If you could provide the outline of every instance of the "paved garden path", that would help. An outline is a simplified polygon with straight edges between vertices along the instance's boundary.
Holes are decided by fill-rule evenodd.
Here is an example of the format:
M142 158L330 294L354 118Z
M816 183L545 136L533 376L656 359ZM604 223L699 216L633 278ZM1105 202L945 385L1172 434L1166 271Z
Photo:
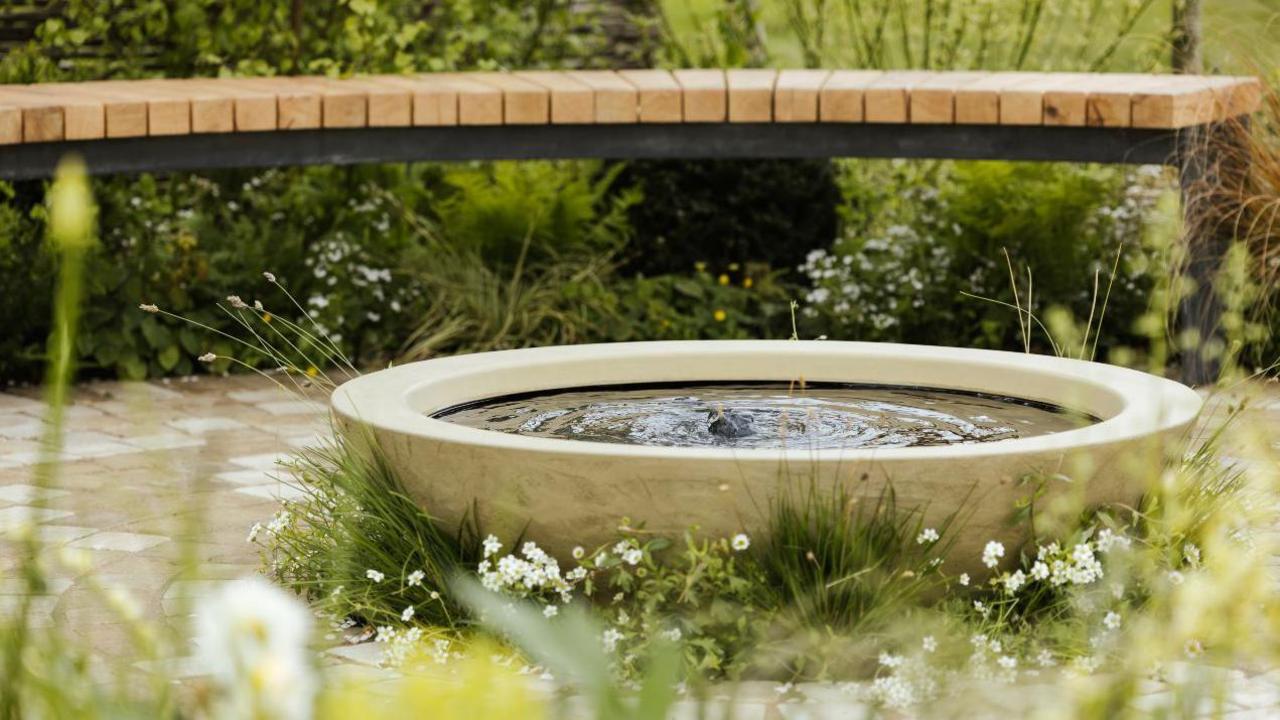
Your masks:
M174 629L185 626L189 601L207 590L210 581L252 573L259 566L255 549L245 539L250 526L273 515L280 499L297 492L272 477L276 460L328 430L323 396L302 399L255 375L218 378L204 377L145 383L105 382L78 385L67 414L64 460L47 508L37 513L32 507L32 477L45 408L35 387L0 392L0 535L34 516L49 543L81 551L93 572L78 564L54 565L49 592L33 602L38 623L55 623L88 642L104 658L131 656L132 649L126 627L93 582L126 589L144 617L163 618ZM1233 696L1232 709L1261 717L1280 717L1280 674L1254 674L1248 689ZM1273 438L1280 439L1280 385L1264 386L1242 422L1274 428ZM0 612L11 606L22 586L13 576L17 547L0 539ZM776 687L753 685L745 690L760 699L743 717L788 716ZM329 657L355 673L377 662L377 646L367 645L336 648ZM202 580L182 580L180 550L186 548L201 565ZM812 687L800 689L801 696L830 698L831 688Z

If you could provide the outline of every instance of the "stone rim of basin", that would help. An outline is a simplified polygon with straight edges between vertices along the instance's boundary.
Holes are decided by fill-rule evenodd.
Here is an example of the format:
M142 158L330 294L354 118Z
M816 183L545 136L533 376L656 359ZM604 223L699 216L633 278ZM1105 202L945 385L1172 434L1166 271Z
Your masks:
M897 344L830 341L723 341L673 341L560 346L461 355L412 363L365 375L343 384L334 391L331 404L339 419L412 436L540 451L635 456L733 458L796 455L853 458L862 453L876 458L934 456L975 457L995 454L1064 451L1174 431L1189 425L1204 404L1197 392L1172 380L1121 367L1066 358L999 351ZM424 415L482 398L587 384L744 378L759 379L770 374L779 382L802 376L809 380L903 384L989 393L1060 405L1098 417L1094 424L1053 434L983 443L899 448L814 450L626 445L531 437L466 427L431 418ZM716 367L720 375L706 377Z

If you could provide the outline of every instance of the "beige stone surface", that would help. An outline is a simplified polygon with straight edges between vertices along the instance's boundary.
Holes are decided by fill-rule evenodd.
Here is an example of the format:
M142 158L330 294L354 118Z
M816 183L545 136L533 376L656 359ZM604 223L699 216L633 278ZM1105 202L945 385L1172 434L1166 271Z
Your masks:
M257 376L146 383L88 383L77 387L66 424L66 459L54 479L56 487L41 499L32 477L46 408L36 387L0 392L0 531L35 520L45 543L85 553L91 569L87 574L54 565L51 593L36 606L47 624L57 623L88 642L101 658L129 657L134 650L121 617L104 599L94 583L126 591L145 616L179 625L187 623L187 614L171 614L161 602L174 583L184 582L181 552L188 551L201 563L200 576L228 578L257 572L257 551L245 541L249 527L278 511L278 472L272 472L269 462L328 427L324 405L307 402L308 415L279 415L277 403L303 403ZM6 577L18 561L17 546L0 534L0 576ZM244 471L254 475L229 482L217 476ZM0 596L13 594L15 587L0 587Z

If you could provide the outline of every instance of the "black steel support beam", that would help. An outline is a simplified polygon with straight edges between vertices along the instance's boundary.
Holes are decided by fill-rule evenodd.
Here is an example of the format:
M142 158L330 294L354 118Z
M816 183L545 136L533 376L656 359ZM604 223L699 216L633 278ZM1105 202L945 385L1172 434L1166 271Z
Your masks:
M392 162L520 159L753 158L813 158L824 157L976 159L1152 164L1172 163L1177 153L1176 131L1106 128L881 124L768 123L764 124L672 124L377 128L250 132L12 145L0 148L0 180L49 177L63 155L77 152L95 174L181 171L224 168Z

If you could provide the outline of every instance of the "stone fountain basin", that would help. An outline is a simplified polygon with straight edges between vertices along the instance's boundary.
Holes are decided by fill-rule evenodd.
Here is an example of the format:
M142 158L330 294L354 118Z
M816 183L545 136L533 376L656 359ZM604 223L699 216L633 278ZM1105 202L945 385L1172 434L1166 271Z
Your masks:
M947 566L954 572L976 568L984 544L994 538L1016 547L1027 531L1008 522L1017 503L1035 490L1020 480L1032 472L1052 475L1036 505L1040 509L1062 500L1085 504L1136 503L1166 461L1184 452L1189 428L1203 404L1194 390L1173 381L1117 366L1040 355L898 344L824 341L678 341L561 346L463 355L413 363L368 374L339 386L332 395L333 410L343 432L369 430L411 497L451 532L472 512L483 529L511 542L521 533L565 560L574 546L593 547L613 540L622 517L653 532L677 537L692 525L708 537L727 537L742 531L756 538L765 531L770 502L783 491L842 483L862 497L877 498L891 480L900 508L920 508L928 525L939 525L960 507L966 524L956 535ZM466 427L428 416L447 407L504 395L573 387L658 382L729 380L800 380L905 385L980 392L1051 403L1101 418L1096 424L1054 434L963 445L837 450L658 447L530 437Z

